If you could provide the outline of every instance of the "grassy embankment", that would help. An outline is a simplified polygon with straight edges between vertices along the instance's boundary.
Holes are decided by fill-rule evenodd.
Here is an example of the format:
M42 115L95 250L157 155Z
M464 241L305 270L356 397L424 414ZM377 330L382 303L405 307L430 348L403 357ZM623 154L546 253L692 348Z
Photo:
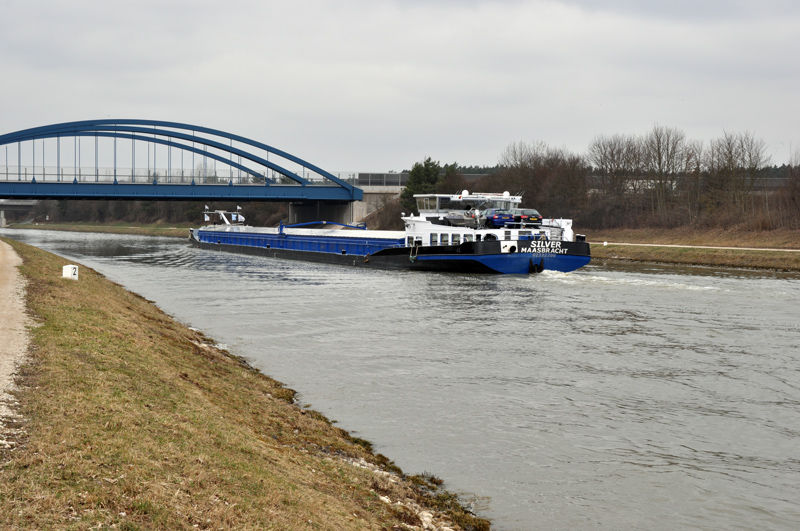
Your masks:
M190 228L197 227L201 224L177 223L167 224L162 223L146 224L138 224L126 222L100 223L79 222L49 223L37 224L29 223L12 225L16 229L58 230L62 231L110 233L170 237L188 238Z
M405 477L384 457L371 451L369 443L347 434L318 413L292 404L294 392L248 366L240 359L215 347L210 339L176 322L147 300L129 292L89 268L81 267L79 281L60 278L65 259L7 239L24 260L21 271L28 281L27 305L37 325L32 331L32 361L22 370L20 398L26 434L16 449L0 454L0 528L5 529L259 529L291 530L318 529L404 529L405 524L418 525L432 513L436 524L466 529L489 529L489 523L463 511L451 495L435 486L441 482L431 475Z
M684 229L659 230L655 229L619 229L602 231L587 231L587 240L592 243L592 257L595 261L618 260L652 262L720 267L731 267L788 271L800 271L800 252L773 251L767 249L800 249L800 231L765 231L761 232ZM758 250L734 249L710 249L705 247L717 247L758 248ZM650 244L653 246L641 246L617 245L622 242L636 244ZM682 247L660 247L656 245L676 245ZM602 242L609 242L606 247Z

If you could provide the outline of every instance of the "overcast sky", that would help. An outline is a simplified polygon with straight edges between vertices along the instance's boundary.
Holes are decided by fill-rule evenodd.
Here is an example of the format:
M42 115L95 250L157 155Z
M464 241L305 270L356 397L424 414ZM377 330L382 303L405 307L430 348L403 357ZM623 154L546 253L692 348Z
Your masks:
M0 133L66 121L103 118L134 118L167 120L207 126L246 136L290 152L330 171L401 171L427 156L445 163L492 166L511 141L540 141L583 154L592 138L601 134L644 134L656 123L681 129L691 138L708 142L726 132L749 131L766 141L773 163L784 164L800 146L800 3L795 0L709 1L566 0L552 1L502 0L291 0L135 0L4 0L0 9Z

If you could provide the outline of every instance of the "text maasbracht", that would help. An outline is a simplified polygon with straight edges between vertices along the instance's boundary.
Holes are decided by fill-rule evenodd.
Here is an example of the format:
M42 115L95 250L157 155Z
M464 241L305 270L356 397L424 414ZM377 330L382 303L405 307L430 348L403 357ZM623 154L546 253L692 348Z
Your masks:
M524 253L538 253L561 254L567 254L568 250L561 247L562 241L536 241L521 247L519 252Z

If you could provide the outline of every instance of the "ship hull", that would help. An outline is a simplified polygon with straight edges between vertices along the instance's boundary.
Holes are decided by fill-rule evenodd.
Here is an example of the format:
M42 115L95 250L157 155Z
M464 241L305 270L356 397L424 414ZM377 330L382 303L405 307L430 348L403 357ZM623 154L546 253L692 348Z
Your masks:
M253 238L247 239L244 233L237 240L251 243L226 243L222 239L204 238L201 232L198 236L193 235L190 240L194 246L209 250L247 254L274 258L324 263L371 269L492 274L527 274L550 270L566 272L573 271L590 263L589 245L584 242L559 242L558 247L549 248L537 247L535 242L502 242L498 241L470 242L455 246L439 246L393 247L381 249L364 250L360 253L346 252L333 252L302 249L306 242L296 238L280 247L273 244L267 244ZM287 245L301 248L285 248Z

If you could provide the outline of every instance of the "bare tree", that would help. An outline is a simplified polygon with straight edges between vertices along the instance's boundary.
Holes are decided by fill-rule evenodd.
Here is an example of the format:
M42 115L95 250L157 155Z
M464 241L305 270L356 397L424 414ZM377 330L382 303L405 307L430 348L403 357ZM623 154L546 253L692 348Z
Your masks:
M651 181L654 192L654 209L660 219L666 220L668 216L667 209L669 199L675 187L675 182L683 160L686 147L685 133L675 128L667 127L656 124L648 135L643 139L643 152L645 169Z
M616 177L620 174L623 164L623 143L621 135L616 134L611 136L600 135L595 137L590 143L588 149L587 158L588 162L594 166L599 182L594 183L596 191L608 196L620 196L622 191L615 186L616 182Z
M565 149L552 149L548 150L547 157L544 163L544 187L541 200L551 216L566 217L579 217L586 209L589 196L587 176L589 171L584 157L570 152Z
M770 158L766 153L766 142L762 139L756 138L752 132L746 131L738 134L738 142L740 146L742 169L746 183L748 194L751 199L751 206L753 213L756 210L755 201L757 181L760 174L764 175L764 181L761 192L764 199L764 215L770 224L769 192L766 182L767 176L761 171L766 167L769 162Z
M703 188L704 156L703 143L700 141L690 140L686 142L683 154L682 168L680 174L678 188L683 194L686 211L690 222L693 224L697 222L700 216Z
M791 154L787 181L785 185L783 194L786 198L787 206L787 218L794 219L793 224L790 220L790 226L797 229L800 225L800 148Z
M603 193L618 199L625 194L637 191L641 170L641 142L636 137L616 134L611 136L596 136L590 144L586 160L595 167L600 176L599 190Z
M502 169L502 175L505 187L514 192L524 191L534 197L538 197L544 186L540 170L546 158L549 149L546 143L539 141L529 143L521 141L511 143L499 157L498 164Z
M507 168L530 168L541 162L545 158L549 148L545 142L541 141L528 142L521 141L510 143L499 157L498 165Z
M747 199L750 199L751 211L755 212L755 194L756 182L760 171L764 169L769 162L769 158L766 154L766 144L762 139L758 139L750 132L733 133L724 131L722 137L711 142L707 158L710 188L712 192L717 191L727 194L729 198L729 204L741 214L745 214L747 210ZM768 215L768 199L765 193L765 211Z

